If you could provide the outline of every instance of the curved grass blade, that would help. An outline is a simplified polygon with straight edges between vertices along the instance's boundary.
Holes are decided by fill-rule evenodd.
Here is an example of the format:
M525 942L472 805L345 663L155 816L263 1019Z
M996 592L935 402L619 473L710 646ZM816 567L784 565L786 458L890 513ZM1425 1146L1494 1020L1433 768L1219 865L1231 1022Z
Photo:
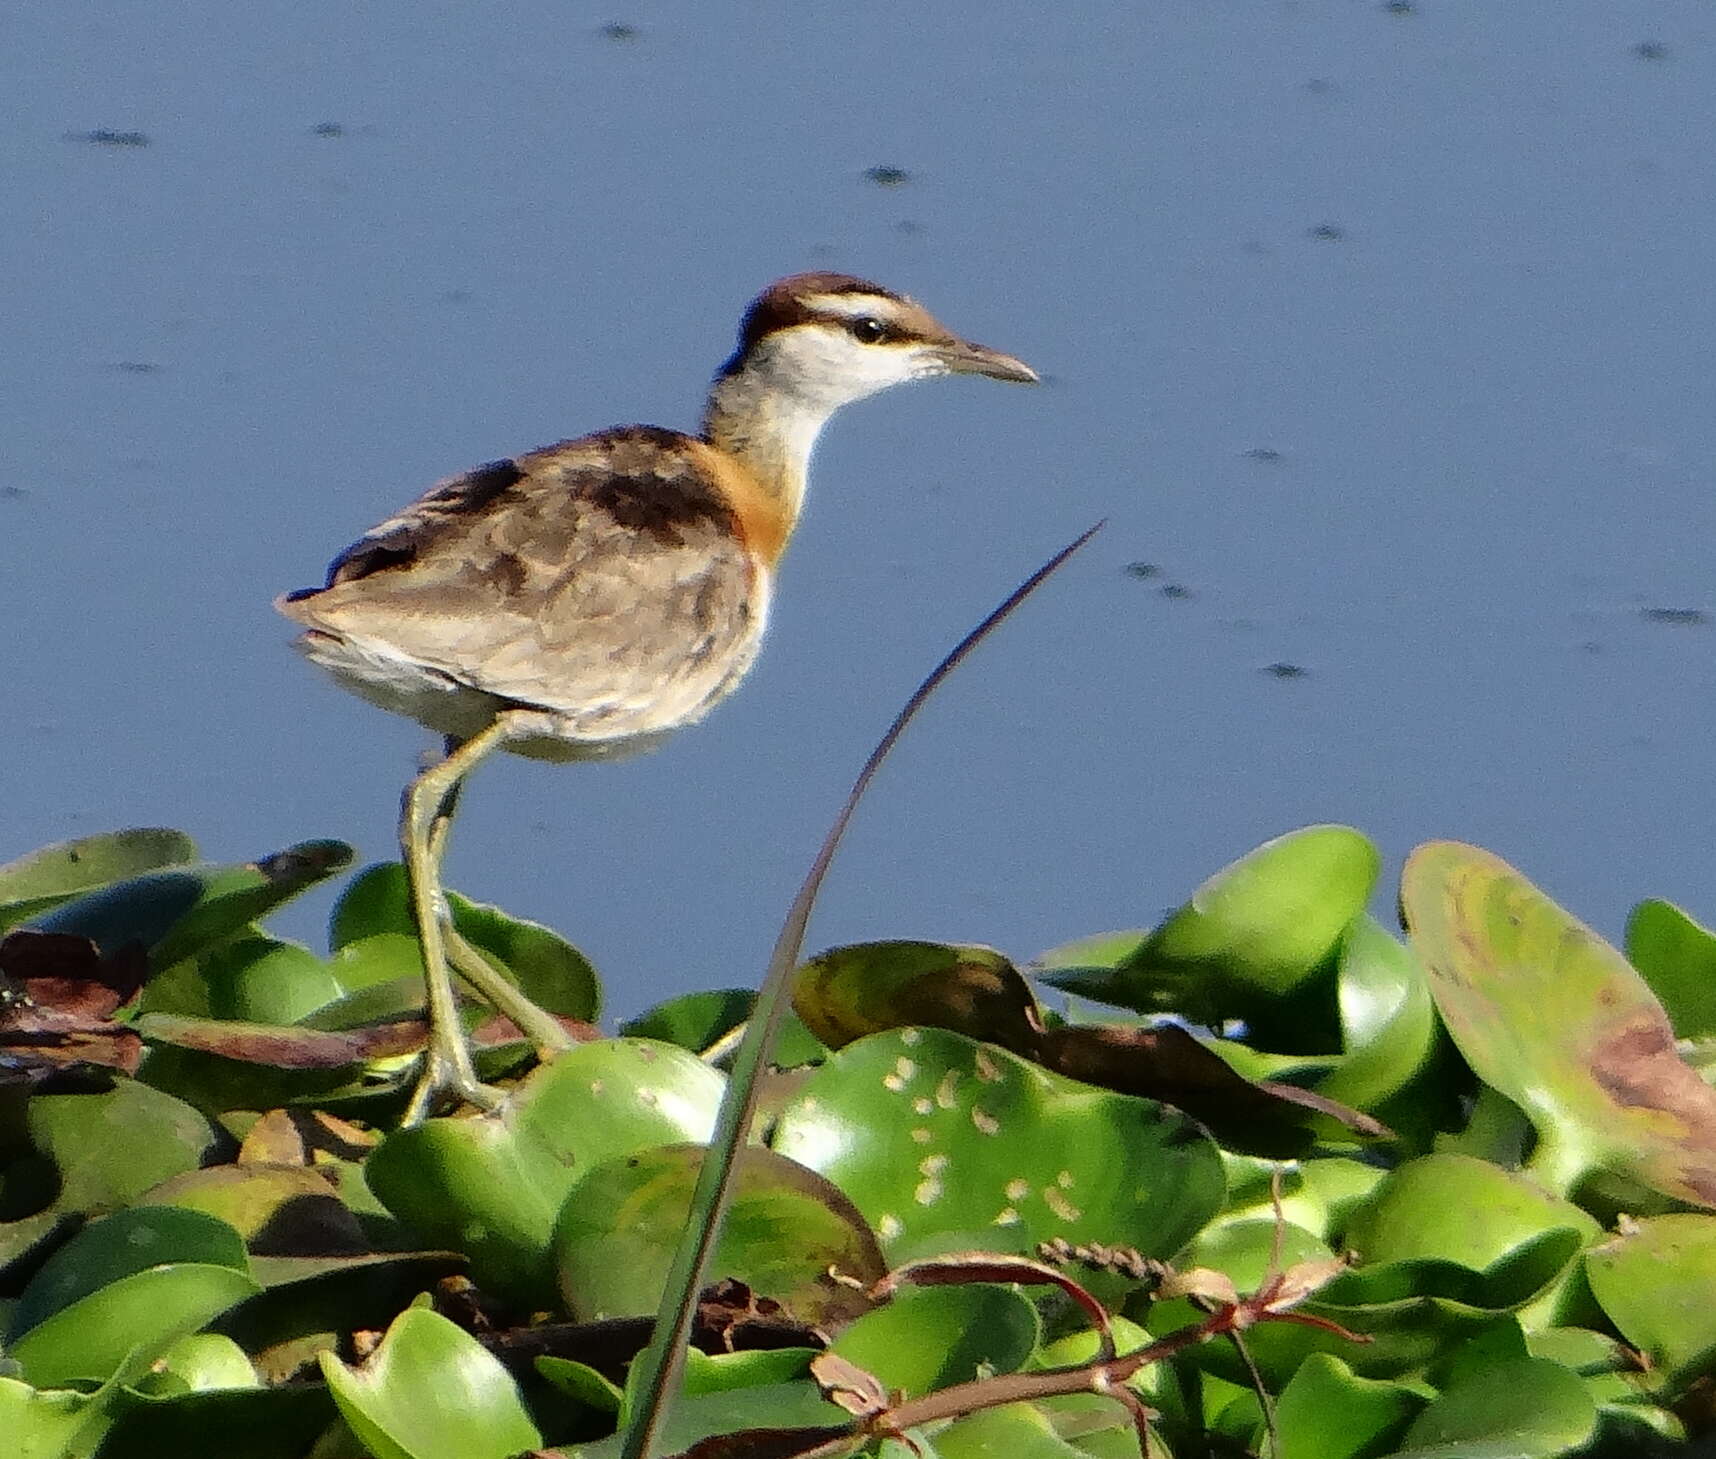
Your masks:
M694 1194L687 1234L676 1255L650 1345L638 1360L638 1409L624 1436L621 1459L647 1459L661 1430L678 1378L704 1272L715 1246L729 1195L734 1166L756 1111L759 1074L790 1005L790 988L814 902L853 814L879 768L925 701L974 649L1103 526L1099 521L1045 562L959 642L912 694L866 761L797 893L773 950L763 989L736 1057L714 1136Z

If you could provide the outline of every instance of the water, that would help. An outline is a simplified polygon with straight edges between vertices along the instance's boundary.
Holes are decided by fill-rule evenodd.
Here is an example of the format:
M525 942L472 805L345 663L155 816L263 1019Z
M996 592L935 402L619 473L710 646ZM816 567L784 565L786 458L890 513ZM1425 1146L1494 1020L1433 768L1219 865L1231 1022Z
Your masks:
M1313 820L1351 820L1398 857L1432 835L1486 843L1610 935L1643 894L1716 918L1710 847L1716 437L1710 272L1716 31L1695 3L1178 5L734 6L420 5L397 11L311 0L262 12L198 3L24 8L0 22L0 164L8 205L0 213L0 608L8 624L1 855L119 824L180 824L222 859L328 834L389 855L396 796L426 736L341 694L296 658L268 601L441 474L626 419L688 427L747 297L781 272L839 267L916 294L959 331L1027 358L1053 379L1035 392L961 380L901 390L847 411L824 438L763 661L739 695L659 754L616 766L490 765L467 797L449 866L455 886L561 928L594 957L621 1012L688 988L755 982L788 900L857 765L916 679L1019 577L1098 516L1108 529L946 688L881 778L824 893L813 945L890 935L986 940L1023 957L1076 934L1146 922L1256 840ZM326 898L280 924L314 941Z

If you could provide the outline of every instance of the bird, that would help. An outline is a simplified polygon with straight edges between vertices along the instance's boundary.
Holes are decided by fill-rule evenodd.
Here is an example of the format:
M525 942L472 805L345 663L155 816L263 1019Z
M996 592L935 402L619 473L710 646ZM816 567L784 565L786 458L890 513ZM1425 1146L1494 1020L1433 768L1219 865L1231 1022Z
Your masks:
M614 759L647 750L704 715L735 688L755 660L767 624L778 565L804 505L811 451L834 411L899 383L953 374L1032 384L1040 377L1019 358L959 338L912 298L849 274L807 271L772 282L743 311L736 348L715 374L697 435L644 425L623 425L488 463L440 482L334 557L322 586L282 594L275 607L303 630L294 646L345 688L442 736L442 754L403 793L398 835L423 963L430 1034L404 1120L409 1124L452 1102L494 1110L504 1096L478 1079L461 1028L450 966L552 1058L566 1034L456 933L439 882L448 832L463 781L493 751L559 761Z

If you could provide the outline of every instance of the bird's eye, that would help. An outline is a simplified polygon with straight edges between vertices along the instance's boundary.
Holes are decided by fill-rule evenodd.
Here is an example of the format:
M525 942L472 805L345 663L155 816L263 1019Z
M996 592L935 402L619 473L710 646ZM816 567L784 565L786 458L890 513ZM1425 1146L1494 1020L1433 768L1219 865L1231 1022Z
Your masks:
M861 343L870 344L879 343L887 337L887 328L882 321L872 316L862 316L851 320L849 330L853 337Z

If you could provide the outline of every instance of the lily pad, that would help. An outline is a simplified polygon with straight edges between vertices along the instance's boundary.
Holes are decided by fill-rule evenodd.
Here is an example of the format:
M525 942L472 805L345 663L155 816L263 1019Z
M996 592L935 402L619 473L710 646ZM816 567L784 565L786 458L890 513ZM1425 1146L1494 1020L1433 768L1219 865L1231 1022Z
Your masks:
M1615 1170L1647 1187L1699 1205L1716 1205L1716 1093L1677 1055L1670 1023L1648 985L1621 955L1497 856L1456 842L1431 842L1412 852L1402 877L1402 908L1412 939L1431 975L1433 995L1449 1032L1476 1074L1528 1113L1540 1139L1532 1166L1551 1187L1564 1193L1594 1169Z
M794 1317L818 1326L838 1326L869 1306L862 1294L887 1271L874 1235L847 1197L823 1177L770 1150L752 1146L739 1154L732 1201L709 1269L713 1278L736 1278L760 1294L782 1303ZM560 1290L567 1310L580 1320L652 1314L660 1307L665 1277L684 1233L704 1153L701 1146L676 1145L619 1156L594 1167L571 1188L555 1232L554 1251Z
M375 1459L503 1459L541 1447L543 1441L505 1367L470 1335L433 1311L413 1307L399 1316L368 1361L353 1368L331 1354L322 1355L322 1369L341 1414Z
M942 1030L924 1029L875 1034L840 1051L809 1075L776 1124L774 1148L828 1176L850 1196L882 1238L893 1259L978 1247L1023 1255L1050 1238L1129 1245L1148 1255L1169 1256L1220 1208L1225 1187L1219 1152L1193 1122L1162 1105L1077 1084L1000 1050Z

